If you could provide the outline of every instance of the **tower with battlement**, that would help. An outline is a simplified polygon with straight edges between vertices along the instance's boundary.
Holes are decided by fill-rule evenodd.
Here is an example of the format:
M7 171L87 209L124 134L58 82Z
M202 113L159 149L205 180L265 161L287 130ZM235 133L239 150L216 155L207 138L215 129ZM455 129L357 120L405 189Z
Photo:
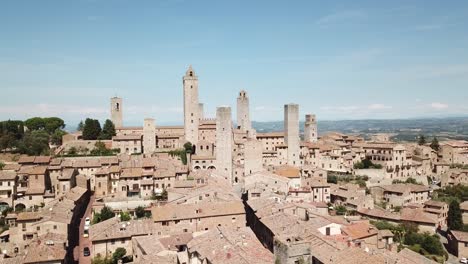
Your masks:
M300 166L300 147L299 124L299 105L295 104L286 104L284 107L284 119L285 143L287 146L287 164L293 166Z
M306 114L305 118L304 131L304 140L307 142L317 142L318 138L317 124L316 115L312 114Z
M242 132L246 132L251 130L251 124L249 110L249 99L246 91L243 90L239 92L239 95L237 99L237 122L238 130L239 128Z
M119 128L123 126L123 104L122 106L123 101L122 98L116 97L112 97L110 103L111 120L116 128Z
M216 117L216 153L215 151L216 159L216 169L219 175L223 177L232 183L233 183L232 172L233 162L232 164L233 138L231 108L226 106L217 108Z
M183 79L183 86L184 108L184 127L185 139L195 145L198 143L198 134L200 115L200 109L198 95L198 78L190 65Z
M156 150L156 131L155 120L151 118L146 118L145 120L144 118L143 135L143 153L146 154L150 154L155 152Z

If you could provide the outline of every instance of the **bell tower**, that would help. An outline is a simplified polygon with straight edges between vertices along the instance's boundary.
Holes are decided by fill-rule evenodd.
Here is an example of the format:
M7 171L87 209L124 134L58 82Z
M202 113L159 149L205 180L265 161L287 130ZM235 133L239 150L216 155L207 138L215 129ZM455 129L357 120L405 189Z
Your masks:
M119 128L123 126L123 113L122 102L123 102L122 98L116 97L112 97L111 100L111 112L111 120L116 128Z
M189 66L183 79L184 113L184 125L185 139L195 145L198 143L198 136L200 108L199 104L198 93L198 78L195 73L191 66Z

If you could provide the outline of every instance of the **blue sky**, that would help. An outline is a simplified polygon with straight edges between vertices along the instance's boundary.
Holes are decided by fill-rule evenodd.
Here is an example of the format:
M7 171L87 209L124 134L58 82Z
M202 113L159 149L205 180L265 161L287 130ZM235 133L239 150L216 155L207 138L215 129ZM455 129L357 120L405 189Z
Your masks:
M153 117L161 124L182 123L182 77L189 64L193 65L200 82L200 100L205 103L206 114L214 116L216 105L235 105L237 92L245 88L250 95L252 120L261 121L282 120L283 104L292 102L300 104L301 116L307 113L316 113L319 120L377 118L397 118L463 116L468 115L468 1L397 0L393 1L251 1L125 0L37 1L11 0L0 2L0 89L3 99L0 105L0 119L17 118L22 119L33 116L62 116L70 125L88 116L104 119L108 116L109 98L116 95L124 98L124 124L141 124L144 117Z

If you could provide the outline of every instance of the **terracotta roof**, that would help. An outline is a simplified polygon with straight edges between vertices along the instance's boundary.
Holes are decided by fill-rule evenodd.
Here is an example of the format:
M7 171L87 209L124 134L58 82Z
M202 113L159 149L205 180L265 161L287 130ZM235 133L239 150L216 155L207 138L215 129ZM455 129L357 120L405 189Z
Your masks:
M419 208L415 209L407 208L403 208L400 213L401 215L401 220L414 222L430 224L436 224L438 223L438 219L436 215L424 212L423 210Z
M87 192L88 190L84 188L77 186L71 189L66 193L65 197L70 200L75 202L82 198Z
M457 241L462 242L468 242L468 232L456 231L452 230L450 231L456 239Z
M274 263L274 255L264 247L259 241L251 229L247 227L245 227L239 230L234 230L226 228L218 228L216 229L195 237L187 245L189 253L195 253L201 258L203 263L207 262L212 263L237 264L248 264L252 263L261 264L267 264Z
M26 195L31 195L44 194L45 192L45 187L43 186L30 186L32 187L28 187L28 189L26 191Z
M74 162L73 167L78 168L96 168L101 167L101 163L99 159L91 158L93 159L79 159Z
M284 137L284 132L268 132L266 133L257 133L256 136L258 138L276 137Z
M179 204L177 205L171 204L164 206L151 208L154 222L170 221L187 219L202 218L217 216L228 215L234 215L245 214L244 206L242 202L238 201L234 201L230 202L214 202L210 203L188 204Z
M386 191L396 193L415 192L429 192L430 190L431 189L427 186L414 184L394 184L390 185L380 186Z
M47 163L48 164L50 162L51 158L50 156L36 156L34 160L34 163L37 164L43 164Z
M33 156L21 156L19 160L18 161L19 164L30 163L34 163L34 161L35 157Z
M112 173L120 173L121 169L120 166L112 166L109 168L109 172Z
M5 167L4 165L3 170L7 170L18 171L21 167L21 165L16 163L8 163L10 164L5 164Z
M121 174L120 177L123 178L137 178L142 176L142 168L127 168L123 169Z
M438 207L442 207L447 206L447 203L441 201L429 200L427 201L423 204L430 206Z
M29 173L31 175L43 175L45 174L47 170L47 166L37 166L33 167Z
M17 173L13 171L0 171L0 180L9 180L7 181L15 180L17 176Z
M342 231L352 238L353 240L360 239L364 239L378 234L378 230L367 222L361 222L357 223L354 223L349 225L342 228Z
M17 214L17 221L27 221L38 220L42 218L38 212L22 212Z
M23 263L49 263L57 261L61 262L64 261L66 254L65 245L67 240L65 236L56 234L49 234L42 236L31 242L31 243L27 250L26 256Z
M111 139L114 141L121 141L136 140L140 140L142 139L142 135L118 135L120 136L115 136Z
M60 176L57 178L60 180L68 180L73 179L71 178L75 175L76 169L72 168L65 168L67 169L63 169Z
M286 166L282 166L275 168L275 174L285 177L290 178L299 178L300 176L300 170L297 168L291 166L285 165Z

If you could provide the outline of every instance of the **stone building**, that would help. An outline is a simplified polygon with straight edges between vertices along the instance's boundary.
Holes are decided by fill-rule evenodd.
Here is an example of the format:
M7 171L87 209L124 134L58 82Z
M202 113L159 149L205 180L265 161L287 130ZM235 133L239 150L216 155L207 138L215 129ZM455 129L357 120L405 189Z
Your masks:
M110 105L111 109L111 120L116 128L119 128L123 126L123 104L122 106L123 101L122 98L116 97L114 97L112 98L111 99Z

